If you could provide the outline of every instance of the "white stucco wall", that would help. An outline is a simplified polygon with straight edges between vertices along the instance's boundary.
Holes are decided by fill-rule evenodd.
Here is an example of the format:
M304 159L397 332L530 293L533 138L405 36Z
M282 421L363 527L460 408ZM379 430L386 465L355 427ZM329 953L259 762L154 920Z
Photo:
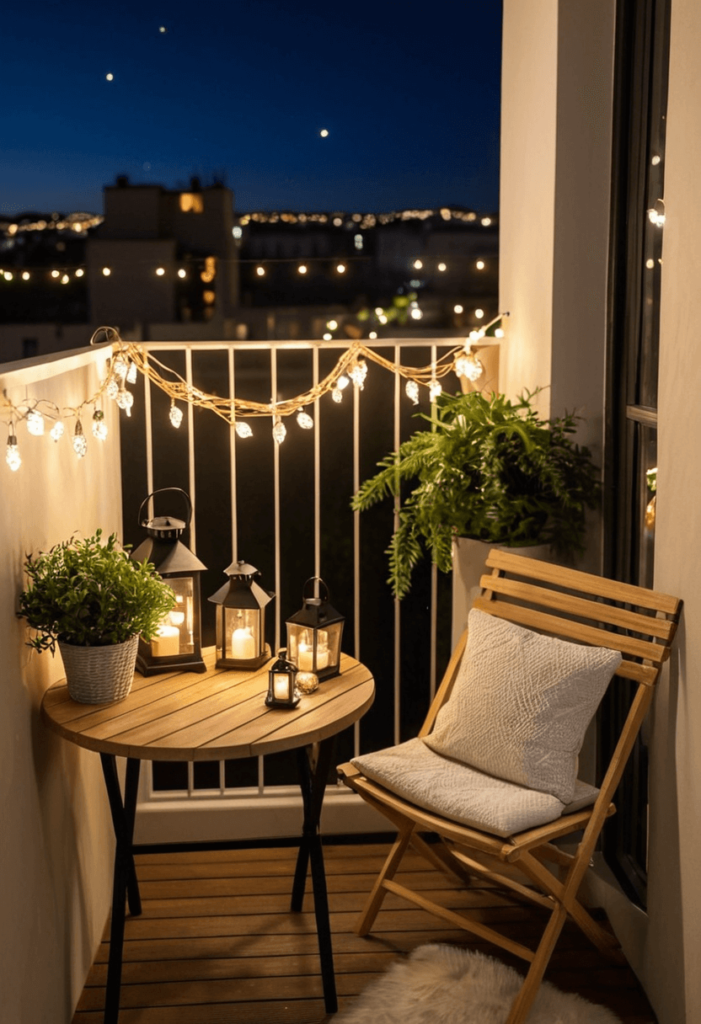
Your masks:
M89 449L84 460L78 460L70 445L71 420L61 442L29 436L23 423L16 428L23 464L13 472L0 460L0 874L2 885L0 913L0 1019L15 1024L68 1024L99 941L110 906L113 851L112 829L98 756L65 743L40 724L39 709L44 690L63 674L59 655L37 654L25 646L26 625L14 615L21 587L24 554L51 546L78 531L87 536L98 528L121 533L121 494L117 410L111 401L105 411L110 435L103 445L89 437L91 410L86 417ZM0 386L15 403L27 397L49 399L61 407L75 407L98 388L98 366L105 358L94 351L54 362L0 375ZM73 367L56 377L62 367Z

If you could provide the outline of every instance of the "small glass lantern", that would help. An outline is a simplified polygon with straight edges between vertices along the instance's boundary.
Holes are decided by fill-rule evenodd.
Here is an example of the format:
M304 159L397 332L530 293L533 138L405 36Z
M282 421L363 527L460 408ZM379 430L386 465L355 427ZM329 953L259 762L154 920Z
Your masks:
M271 707L295 708L299 702L300 696L296 689L297 667L284 656L288 653L282 648L278 653L278 657L272 665L269 671L269 685L265 703Z
M242 561L231 563L225 571L230 580L208 600L218 605L216 612L216 667L256 669L270 659L270 650L265 643L265 609L275 595L264 590L255 582L254 577L261 575L256 568Z
M325 582L318 577L311 577L305 584L303 590L303 608L287 619L287 650L290 659L300 671L315 673L320 681L339 674L340 670L341 644L344 619L329 603L329 592ZM313 596L308 596L309 584L317 582ZM322 587L324 596L318 595Z
M143 501L138 514L139 524L147 530L148 537L130 556L136 562L150 561L176 594L173 608L163 619L156 635L150 643L139 639L137 659L137 670L146 676L175 669L202 672L206 670L201 651L200 574L207 567L179 539L189 526L192 513L190 497L181 488L169 487L153 492ZM187 506L186 522L168 515L142 520L143 510L151 498L166 491L175 492L184 498Z

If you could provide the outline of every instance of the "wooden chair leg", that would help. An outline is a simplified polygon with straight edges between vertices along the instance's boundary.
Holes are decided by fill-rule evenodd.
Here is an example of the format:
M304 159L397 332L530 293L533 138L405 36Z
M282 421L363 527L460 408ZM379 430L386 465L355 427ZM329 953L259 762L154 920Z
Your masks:
M539 987L562 929L567 918L567 911L559 904L554 909L540 942L523 984L511 1008L505 1024L524 1024L538 992Z
M411 838L411 846L436 869L447 875L460 884L469 885L471 878L469 872L463 868L459 861L455 858L443 842L432 844L428 843L415 831Z
M400 830L380 873L377 878L362 912L355 926L355 932L361 936L367 935L371 929L382 904L387 891L384 887L384 880L393 878L400 864L411 838L414 827L414 822L408 821Z

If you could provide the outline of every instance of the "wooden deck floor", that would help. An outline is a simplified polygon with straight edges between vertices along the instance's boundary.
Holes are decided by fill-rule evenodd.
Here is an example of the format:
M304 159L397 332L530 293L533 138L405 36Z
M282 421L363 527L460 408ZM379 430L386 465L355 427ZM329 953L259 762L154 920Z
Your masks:
M334 1019L324 1013L311 895L306 895L303 913L295 915L288 910L296 848L277 847L270 849L172 852L137 856L137 867L143 902L143 916L127 919L120 1024L320 1024ZM328 845L325 849L339 1006L341 1010L398 956L426 942L445 942L475 948L521 967L501 951L452 930L428 914L388 894L371 937L356 937L352 927L388 847L381 845ZM546 977L558 987L610 1007L625 1024L654 1024L655 1018L630 968L609 965L574 927L566 927ZM481 885L452 899L452 905L475 913L482 921L508 923L509 933L519 941L534 944L529 910ZM74 1017L73 1024L100 1024L109 944L102 943ZM417 857L404 861L413 881L428 889L445 889L446 882Z

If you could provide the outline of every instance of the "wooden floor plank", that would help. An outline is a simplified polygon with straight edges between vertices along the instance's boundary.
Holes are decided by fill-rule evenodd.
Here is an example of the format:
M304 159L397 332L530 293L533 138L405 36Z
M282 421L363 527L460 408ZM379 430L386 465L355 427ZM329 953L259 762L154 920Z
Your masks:
M143 915L126 920L120 1024L332 1024L324 1010L313 905L307 894L302 913L292 914L288 906L297 849L273 848L175 852L136 855L143 902ZM390 893L370 936L358 937L353 926L389 847L383 843L352 845L332 844L324 848L328 881L335 968L340 1010L351 1005L354 998L398 957L427 942L440 942L482 951L524 971L524 965L488 943L474 940ZM545 977L558 987L610 1008L626 1024L655 1024L655 1018L631 969L609 963L594 949L571 922L567 922ZM406 880L483 923L502 926L512 939L534 948L540 934L537 923L544 916L477 881L468 893L450 889L443 875L427 869L424 860L411 854L402 874ZM102 941L74 1016L72 1024L102 1024L109 943Z

